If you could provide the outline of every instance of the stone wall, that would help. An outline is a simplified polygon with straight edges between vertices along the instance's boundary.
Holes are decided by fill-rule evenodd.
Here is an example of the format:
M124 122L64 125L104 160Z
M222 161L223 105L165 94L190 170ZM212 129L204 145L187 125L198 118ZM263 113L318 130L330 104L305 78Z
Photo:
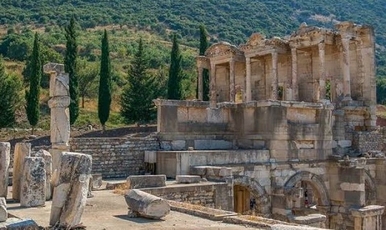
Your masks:
M145 172L144 159L145 151L158 151L159 145L156 138L152 138L146 137L148 138L73 138L70 143L72 152L79 152L92 155L92 173L101 173L104 178L115 178L126 177L133 175L143 174Z
M194 204L212 208L227 210L233 210L232 200L228 199L224 199L224 194L227 195L227 190L232 189L232 187L229 187L227 183L202 183L198 184L181 185L183 184L170 185L166 187L154 188L147 188L142 190L153 195L161 197L165 199Z

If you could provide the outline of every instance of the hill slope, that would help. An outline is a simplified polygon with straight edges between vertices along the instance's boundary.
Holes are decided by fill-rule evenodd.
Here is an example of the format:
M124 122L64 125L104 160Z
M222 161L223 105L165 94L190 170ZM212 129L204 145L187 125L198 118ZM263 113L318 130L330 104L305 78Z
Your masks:
M243 43L252 32L261 32L269 36L282 36L290 33L294 30L303 22L313 25L331 27L335 22L349 20L359 23L373 25L376 30L377 42L381 47L386 46L386 18L384 14L386 10L386 4L381 1L365 0L342 0L338 1L328 0L313 1L301 0L197 0L193 1L177 0L160 0L156 1L146 0L137 1L131 0L42 0L38 1L32 0L1 0L0 5L0 24L57 24L61 25L67 22L70 16L76 15L81 25L85 28L93 27L99 25L118 24L156 32L166 38L170 29L178 31L184 39L186 44L197 45L198 24L205 24L214 41L221 40L229 41L238 44ZM386 65L386 59L383 54L378 52L377 57L378 63L381 67L379 74L386 76L386 70L383 66Z

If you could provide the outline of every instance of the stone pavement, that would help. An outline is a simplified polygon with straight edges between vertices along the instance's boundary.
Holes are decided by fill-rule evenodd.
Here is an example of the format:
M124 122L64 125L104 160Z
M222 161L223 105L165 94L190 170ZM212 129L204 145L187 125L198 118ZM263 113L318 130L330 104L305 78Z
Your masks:
M205 219L173 211L162 220L150 220L142 218L128 218L127 213L128 211L124 196L115 194L110 190L102 190L100 191L93 191L94 197L87 200L86 208L81 221L88 229L95 230L114 230L121 229L156 230L160 229L164 230L169 229L178 229L197 230L202 229L214 230L223 229L228 230L251 229L257 229L251 227L229 224ZM8 207L9 213L21 218L30 218L36 221L41 226L48 226L51 206L51 201L46 202L46 207L30 208L21 208L18 203L13 203L8 200Z

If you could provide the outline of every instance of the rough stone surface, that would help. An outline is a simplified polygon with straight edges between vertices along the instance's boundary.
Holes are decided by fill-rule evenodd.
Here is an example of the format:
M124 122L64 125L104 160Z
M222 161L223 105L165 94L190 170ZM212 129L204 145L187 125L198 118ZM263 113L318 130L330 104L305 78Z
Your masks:
M9 218L8 218L6 222L1 222L0 225L0 229L15 230L37 230L41 229L34 220L28 219L21 219L13 217Z
M37 157L41 157L43 158L45 163L46 177L46 200L50 200L52 195L51 181L52 169L52 159L51 154L47 151L43 150L39 150L35 155Z
M46 172L45 168L44 159L40 157L26 157L24 163L23 172L21 180L20 206L25 207L29 207L44 206L46 198Z
M156 138L132 138L129 137L125 138L73 138L71 141L71 151L78 152L91 155L93 159L93 169L92 173L95 174L99 173L102 174L103 178L125 178L131 175L139 175L144 174L145 170L145 151L155 151L159 149L159 144Z
M20 184L23 171L24 164L24 160L25 158L30 156L31 150L31 144L29 143L18 143L15 145L14 158L13 172L12 183L12 198L15 200L20 200L20 188L21 190Z
M63 152L58 169L53 176L53 181L54 191L53 195L50 219L50 225L56 225L70 228L80 224L81 219L86 203L91 173L92 158L90 155L68 152Z
M127 179L128 188L131 189L147 188L152 187L162 187L166 185L166 176L164 175L141 175L139 176L129 176Z
M3 222L7 220L8 216L6 201L7 200L3 197L0 197L0 222Z
M170 211L170 207L167 201L163 199L142 191L135 189L131 189L124 196L127 204L132 212L140 216L153 219L159 219L167 215Z
M9 172L8 174L9 169L10 159L10 147L11 149L10 143L6 142L0 142L0 197L7 197L8 188Z
M177 175L176 178L177 183L187 184L194 183L198 183L202 181L202 178L200 176L194 175Z

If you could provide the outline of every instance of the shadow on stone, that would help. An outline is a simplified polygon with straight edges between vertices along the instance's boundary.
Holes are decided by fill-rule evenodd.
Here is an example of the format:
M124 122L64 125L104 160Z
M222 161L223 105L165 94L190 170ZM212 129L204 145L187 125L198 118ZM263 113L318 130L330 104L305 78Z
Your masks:
M148 219L140 217L134 217L134 218L127 215L114 215L114 217L125 220L141 224L150 223L162 222L166 220L160 219Z

